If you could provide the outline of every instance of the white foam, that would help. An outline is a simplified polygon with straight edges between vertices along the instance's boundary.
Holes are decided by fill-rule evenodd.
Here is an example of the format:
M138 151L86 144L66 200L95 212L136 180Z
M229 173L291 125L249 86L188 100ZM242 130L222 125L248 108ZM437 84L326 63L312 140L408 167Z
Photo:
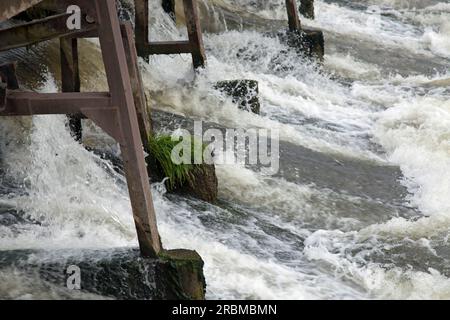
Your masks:
M355 59L349 54L345 55L339 54L327 54L325 58L325 65L327 69L340 75L341 76L357 80L372 80L380 78L380 72L379 68L375 65L370 64L359 61Z
M351 139L354 137L366 135L371 125L370 107L352 99L347 89L330 80L326 75L321 74L309 63L301 63L302 58L293 52L288 50L285 55L280 57L280 53L288 49L276 39L265 36L259 33L246 31L240 32L231 31L217 35L208 35L205 39L208 49L208 66L197 75L193 85L185 82L193 78L190 62L181 57L156 57L149 65L142 64L148 71L143 74L145 84L153 90L148 94L153 100L153 104L169 111L218 123L226 126L248 128L275 128L279 130L281 139L316 150L373 160L382 161L379 157L366 149L365 142ZM259 82L263 116L259 116L240 110L224 95L213 89L215 82L229 79L251 79ZM293 119L292 111L298 113L298 117L311 118L337 124L350 129L336 132L314 126L306 127L289 123L280 122L278 118ZM264 50L265 55L259 55Z
M366 255L378 249L380 245L376 239L369 243L364 244L359 237L358 233L344 233L337 231L326 231L322 230L314 233L305 241L305 248L304 252L307 258L318 263L325 263L337 276L360 285L366 289L370 297L380 299L450 299L450 279L430 267L427 272L410 270L398 267L388 267L366 260ZM354 255L348 253L359 247L368 249ZM418 243L427 244L426 240Z
M27 152L21 153L14 163L8 163L7 174L17 180L24 179L23 183L27 194L7 198L6 202L27 214L31 218L42 224L29 226L18 235L0 234L2 249L44 248L103 247L113 247L136 244L130 205L123 179L110 168L110 175L105 170L106 163L87 151L72 138L67 128L64 116L39 116L32 119L32 130L20 133L29 135L29 144L21 147ZM56 87L51 78L41 92L56 92ZM8 154L12 150L4 150Z

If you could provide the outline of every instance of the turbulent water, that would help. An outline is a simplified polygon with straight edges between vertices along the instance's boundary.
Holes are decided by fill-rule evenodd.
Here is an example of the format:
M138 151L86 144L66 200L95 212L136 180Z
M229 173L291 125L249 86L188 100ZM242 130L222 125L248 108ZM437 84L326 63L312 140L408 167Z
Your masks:
M316 20L302 19L303 25L322 29L325 35L326 51L324 66L320 66L299 55L271 35L286 27L284 1L206 0L201 2L208 60L208 66L195 76L188 56L158 56L141 63L145 85L154 108L231 127L279 128L281 143L281 172L275 176L267 176L255 169L236 165L217 165L220 201L216 207L196 200L166 194L160 186L154 185L153 192L164 247L196 249L204 259L208 298L227 299L355 299L450 298L450 205L447 199L450 187L450 3L440 0L316 0ZM0 209L0 250L135 247L137 243L125 182L108 161L101 159L74 141L67 130L63 116L15 120L2 119ZM0 298L65 298L67 294L13 269L0 270ZM242 111L212 86L216 81L241 78L259 80L262 115L256 115ZM152 6L152 39L181 39L186 37L183 25L175 26L155 0ZM40 92L57 91L57 82L50 71L44 79L35 79ZM91 87L99 83L91 71L99 69L91 59L85 58L90 65L83 72L91 78L82 84ZM98 143L105 137L92 129L88 139ZM11 224L7 222L18 217L33 223Z

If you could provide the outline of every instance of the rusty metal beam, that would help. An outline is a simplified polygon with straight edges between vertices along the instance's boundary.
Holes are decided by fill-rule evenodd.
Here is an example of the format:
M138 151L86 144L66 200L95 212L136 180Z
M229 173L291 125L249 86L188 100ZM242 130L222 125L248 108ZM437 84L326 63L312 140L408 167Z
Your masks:
M6 109L7 102L7 98L8 90L15 90L19 88L19 84L16 76L15 69L16 68L15 63L9 63L0 65L0 113Z
M148 58L148 54L145 49L147 44L149 40L149 0L134 0L135 8L135 37L137 52L140 57Z
M60 38L60 52L61 66L62 92L80 92L80 88L81 86L79 68L78 45L78 40L75 38Z
M289 26L289 30L292 31L300 31L301 29L301 24L298 13L297 8L296 1L294 0L286 0L286 5L288 17Z
M0 79L7 84L7 89L14 90L15 90L19 89L19 85L18 80L16 76L16 64L14 63L9 63L1 65L0 66Z
M106 93L44 93L26 92L12 91L8 90L7 95L7 100L6 109L0 113L0 116L19 116L38 115L61 114L67 114L76 113L85 110L103 108L105 109L113 107L110 94L105 92Z
M68 14L64 13L38 20L0 30L0 52L30 45L56 38L64 37L74 33L85 32L96 28L96 24L83 23L81 30L69 30L66 25L67 20L69 16Z
M194 0L183 0L184 10L185 14L185 18L189 39L191 46L193 63L195 68L204 67L206 62L206 56L204 48L203 40L198 11L197 4L198 3L194 3Z
M80 92L81 87L79 66L78 47L78 38L60 38L60 48L61 70L61 76L62 92ZM81 114L72 114L68 116L69 122L69 126L72 136L78 141L82 141L82 124L81 120L82 116Z
M0 112L2 112L6 107L6 83L0 82Z
M123 140L120 144L126 177L130 196L140 249L143 256L156 256L162 251L162 245L159 236L150 187L137 118L123 41L121 35L120 26L114 1L106 0L95 0L98 17L99 27L99 36L105 68L113 105L118 106L118 113L123 136Z
M0 112L4 110L6 106L7 87L6 83L0 82Z
M137 58L137 53L134 38L133 26L130 21L121 25L122 36L125 50L132 90L134 102L138 119L140 133L142 142L144 146L144 149L148 151L149 145L149 136L152 132L152 130L146 97L145 95L143 81L139 69Z
M147 55L151 55L172 54L191 53L192 51L191 45L189 41L168 41L166 42L151 42L145 45L142 51Z
M143 57L147 57L150 55L178 54L187 53L185 54L192 53L191 43L188 41L162 41L142 43L141 41L140 44L136 35L135 45L138 52L138 56ZM97 29L91 29L93 30L83 31L71 34L69 37L80 38L87 38L98 37L98 33Z

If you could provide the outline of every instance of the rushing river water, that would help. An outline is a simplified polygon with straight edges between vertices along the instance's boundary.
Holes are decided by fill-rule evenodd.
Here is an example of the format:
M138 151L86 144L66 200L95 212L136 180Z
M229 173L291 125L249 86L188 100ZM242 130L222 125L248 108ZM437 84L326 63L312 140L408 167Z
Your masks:
M141 63L145 84L162 129L172 120L163 111L230 127L251 128L278 128L280 133L280 173L269 177L255 169L234 165L217 165L220 202L215 206L179 196L166 195L159 185L153 191L162 239L166 248L188 248L197 250L204 259L208 298L237 299L450 298L450 205L448 199L450 187L450 2L441 0L316 0L316 20L302 19L303 25L322 29L325 33L326 51L324 66L319 66L300 56L271 35L286 27L284 1L204 0L201 4L204 24L208 63L206 68L194 77L189 56L158 56ZM135 247L137 242L124 178L113 170L110 163L89 152L70 137L64 118L51 116L17 120L1 119L0 250L43 249L70 249ZM63 298L67 295L12 267L0 270L0 298ZM219 80L242 78L259 80L262 115L243 112L212 87ZM28 57L21 51L14 54L28 61L22 71L30 85L44 92L57 91L57 81L51 67L56 55L51 45L43 53L35 52ZM186 38L184 27L175 25L154 0L152 7L152 39L163 40ZM96 42L89 42L84 52L82 76L84 88L102 87L100 58L95 55ZM99 144L106 137L92 130L86 142ZM33 63L33 55L48 64L48 71Z

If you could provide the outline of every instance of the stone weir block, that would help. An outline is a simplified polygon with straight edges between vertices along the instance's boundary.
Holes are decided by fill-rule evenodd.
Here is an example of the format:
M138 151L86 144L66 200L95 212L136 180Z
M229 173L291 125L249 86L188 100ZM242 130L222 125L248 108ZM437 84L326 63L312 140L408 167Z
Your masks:
M37 277L39 282L47 282L49 286L68 293L63 296L71 298L72 291L74 299L84 295L123 300L204 300L206 284L203 272L203 262L201 258L195 251L185 250L173 250L163 252L159 258L144 258L140 256L139 250L124 248L122 249L85 250L32 251L28 250L0 251L0 271L19 273Z
M238 105L239 109L255 113L256 114L260 114L259 86L258 81L254 80L243 79L241 80L226 80L217 82L214 86L215 89L220 91L231 97L233 102Z
M300 0L299 12L304 16L307 18L312 19L316 18L315 17L314 2L314 0Z
M281 41L291 47L297 50L300 54L304 54L309 57L316 59L319 61L323 61L325 53L325 46L324 35L322 31L317 29L307 29L305 28L300 31L287 31L279 32L278 36Z

